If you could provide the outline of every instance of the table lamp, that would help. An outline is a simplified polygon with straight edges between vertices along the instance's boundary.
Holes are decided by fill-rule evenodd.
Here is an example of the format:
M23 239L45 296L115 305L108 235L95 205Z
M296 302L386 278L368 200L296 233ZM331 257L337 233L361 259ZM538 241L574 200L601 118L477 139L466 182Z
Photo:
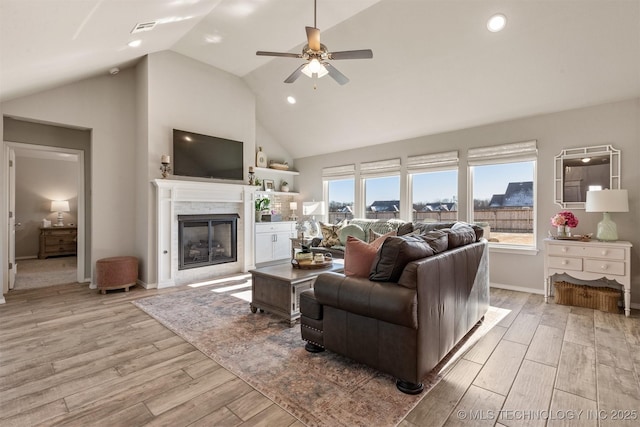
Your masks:
M61 201L59 200L55 200L51 202L51 212L58 212L57 219L57 223L54 225L59 227L64 226L63 219L63 212L70 212L69 202L65 200Z
M291 212L291 218L290 216L291 221L297 221L297 214L296 216L297 208L297 202L290 202L289 204L289 208Z
M314 237L318 235L320 230L318 225L315 219L315 215L324 215L325 211L325 205L324 201L312 201L310 202L303 202L303 215L311 217L310 224L313 229L314 230L310 230L310 234Z
M586 195L585 212L603 212L603 219L598 223L596 236L599 241L614 241L618 240L617 226L611 219L610 212L629 212L628 199L628 194L627 190L618 189L620 190L609 190L587 191Z

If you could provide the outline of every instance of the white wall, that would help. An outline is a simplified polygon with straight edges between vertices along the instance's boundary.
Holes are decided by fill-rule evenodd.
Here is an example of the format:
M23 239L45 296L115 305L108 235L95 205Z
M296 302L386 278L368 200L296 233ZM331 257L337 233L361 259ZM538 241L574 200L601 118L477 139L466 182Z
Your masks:
M149 55L146 65L147 73L148 108L147 113L148 145L146 164L147 174L146 185L152 191L150 180L162 177L159 170L161 154L172 154L172 130L175 128L234 140L243 141L245 172L247 176L249 166L254 164L256 131L255 106L255 96L240 78L228 73L171 51L164 51ZM145 216L149 219L146 260L144 278L148 283L155 283L156 259L157 250L155 240L155 197L150 193ZM141 186L145 183L137 183Z
M365 149L351 150L327 155L296 159L296 164L302 173L299 179L300 188L304 189L301 200L320 200L322 196L321 171L322 167L401 157L404 165L407 156L448 151L458 149L460 156L459 191L459 218L464 221L467 217L467 177L466 158L468 148L532 140L537 140L538 153L537 208L537 228L536 241L538 248L542 248L544 239L551 228L548 218L562 209L553 202L553 176L554 158L562 149L596 145L611 144L622 152L621 159L622 187L629 190L630 213L613 214L621 239L631 241L634 246L632 253L632 300L636 303L640 302L640 264L638 254L640 247L640 233L638 229L638 211L640 207L640 105L640 98L631 100L499 123L435 135L388 143ZM491 251L491 282L541 292L543 288L543 252L533 256ZM583 210L574 210L580 222L576 233L594 232L602 214L587 213Z
M86 231L92 235L92 267L97 259L117 255L141 255L135 252L135 188L134 183L136 163L135 158L135 76L133 70L123 70L115 76L107 75L84 80L33 95L8 101L1 104L2 114L30 120L67 126L91 129L92 159L92 206L93 224L91 230Z

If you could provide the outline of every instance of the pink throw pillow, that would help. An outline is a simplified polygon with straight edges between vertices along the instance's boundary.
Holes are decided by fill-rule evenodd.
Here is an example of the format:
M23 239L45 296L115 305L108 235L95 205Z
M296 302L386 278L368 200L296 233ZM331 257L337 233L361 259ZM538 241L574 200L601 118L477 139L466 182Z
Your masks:
M368 278L378 250L382 245L385 239L391 236L395 236L397 232L393 231L379 237L371 243L367 243L352 236L348 236L345 247L344 264L345 275L349 277L357 277Z

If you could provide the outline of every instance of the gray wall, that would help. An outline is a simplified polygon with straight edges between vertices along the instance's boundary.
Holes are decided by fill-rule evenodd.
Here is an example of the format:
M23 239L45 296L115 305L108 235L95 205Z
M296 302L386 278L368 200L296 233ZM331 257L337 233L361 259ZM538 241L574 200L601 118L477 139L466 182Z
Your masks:
M339 152L326 155L296 159L296 165L302 173L299 179L302 200L322 200L322 188L321 171L323 167L401 157L403 165L407 156L448 151L458 149L460 154L459 185L459 218L464 221L467 217L467 149L537 139L538 153L537 176L537 223L536 242L538 249L542 249L544 239L551 228L549 218L562 209L554 203L553 184L554 157L563 149L607 144L611 144L621 151L621 187L629 190L630 213L612 214L621 239L631 241L634 246L632 250L632 300L636 303L640 302L640 264L638 254L640 235L638 231L638 210L640 206L640 139L640 99L636 98L630 100L526 118L373 146L369 148ZM491 283L542 293L543 287L543 255L541 251L534 255L526 255L513 252L502 252L493 250L491 254ZM603 215L574 209L580 223L575 232L581 234L594 232Z
M63 213L63 219L65 226L70 223L77 224L77 182L78 166L76 161L70 161L16 156L15 169L16 182L15 207L15 217L20 226L16 226L16 238L15 242L16 258L31 258L36 257L39 251L39 233L42 219L49 219L53 224L57 223L57 212L50 212L51 200L69 200L70 212Z

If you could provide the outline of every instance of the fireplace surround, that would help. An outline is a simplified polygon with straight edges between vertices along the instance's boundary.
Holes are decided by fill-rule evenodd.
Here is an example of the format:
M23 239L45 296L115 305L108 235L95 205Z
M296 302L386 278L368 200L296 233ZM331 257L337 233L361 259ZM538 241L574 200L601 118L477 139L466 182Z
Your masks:
M155 257L151 258L150 271L156 273L157 288L161 288L207 280L217 276L245 272L255 267L253 229L255 224L253 203L255 196L256 187L247 185L166 179L157 179L152 181L156 189ZM178 217L184 215L236 215L237 233L236 246L237 260L194 268L180 269L179 226Z

